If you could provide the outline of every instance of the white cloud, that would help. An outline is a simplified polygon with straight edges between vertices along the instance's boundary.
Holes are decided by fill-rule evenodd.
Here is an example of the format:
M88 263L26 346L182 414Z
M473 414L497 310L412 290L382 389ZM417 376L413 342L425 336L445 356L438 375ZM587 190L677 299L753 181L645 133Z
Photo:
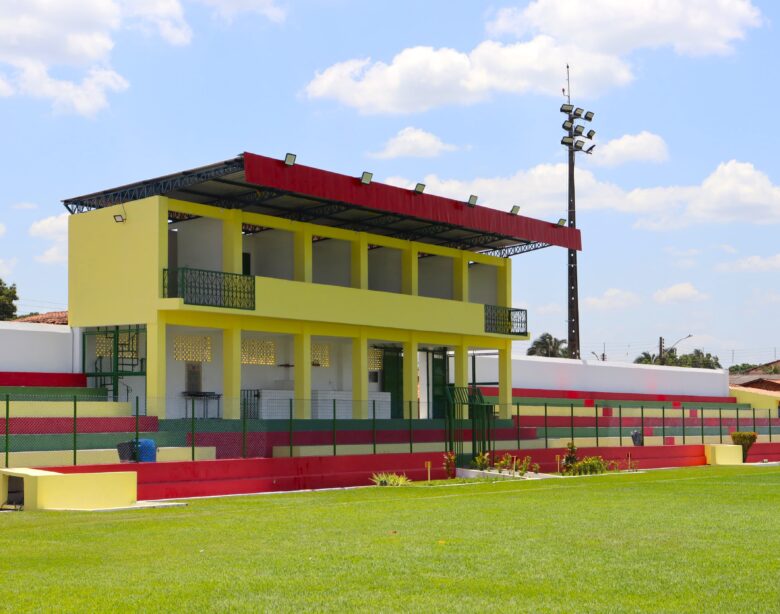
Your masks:
M445 143L437 136L424 130L412 127L406 127L401 130L393 137L387 141L382 151L369 154L373 158L389 159L403 157L436 157L442 153L459 149L457 146Z
M664 231L686 227L692 224L735 223L780 224L780 187L773 185L767 176L751 164L732 160L721 164L700 185L682 186L664 186L626 190L612 183L601 181L590 170L576 168L577 206L579 210L612 210L637 216L636 227ZM512 205L519 204L524 215L557 219L564 210L567 197L567 164L541 164L528 170L521 170L510 176L477 178L469 180L447 179L430 174L422 180L430 192L463 200L470 194L480 195L480 203L501 210L508 210ZM401 177L389 177L386 182L411 188L415 182ZM523 196L518 203L518 194Z
M16 257L11 259L0 259L0 277L11 275L17 263Z
M744 258L731 262L719 264L716 268L720 271L727 272L765 272L780 271L780 253L773 256L764 257L755 255Z
M28 202L18 202L20 203L15 203L10 207L16 210L33 210L38 208L38 205L36 203Z
M498 11L495 18L487 24L487 30L493 37L508 34L520 37L542 32L559 40L566 40L587 49L597 49L607 53L626 54L636 49L670 47L678 54L698 56L729 53L733 48L733 43L744 38L746 30L760 26L762 21L760 11L748 0L644 0L629 2L622 0L591 0L584 2L568 0L536 0L524 8L505 8Z
M578 97L593 97L633 81L633 73L626 57L634 49L672 46L678 53L697 55L720 54L730 51L734 42L744 37L747 29L761 25L761 13L747 0L648 0L644 2L627 2L623 0L595 0L591 2L574 2L570 0L537 0L524 9L501 9L487 27L490 35L512 34L524 39L510 44L487 39L469 51L418 46L401 50L389 63L368 58L353 58L334 64L317 74L305 88L307 97L332 99L365 113L418 113L445 104L472 104L499 92L559 95L564 81L563 66L576 58L574 89Z
M540 306L534 310L537 314L542 315L559 315L564 313L564 309L563 306L557 303L547 303Z
M584 302L587 307L598 310L613 310L624 309L636 305L640 302L639 296L632 292L615 288L610 288L605 291L601 297L589 297L585 298Z
M729 244L722 244L718 246L720 250L721 250L726 253L731 254L735 254L739 251L736 248Z
M663 251L674 259L674 264L679 268L687 269L695 267L697 264L697 256L701 255L701 250L696 248L687 248L685 249L673 246L666 246Z
M627 65L619 58L558 44L548 36L539 36L527 42L508 44L486 40L467 54L450 48L414 47L403 50L388 63L367 58L349 60L335 64L317 74L304 90L309 98L333 99L366 113L405 113L420 112L445 104L471 104L485 99L493 92L560 94L561 68L569 57L578 57L582 62L580 77L587 86L579 94L587 96L630 82L632 75Z
M666 143L662 137L647 131L643 131L634 135L626 135L597 146L592 156L587 159L600 166L614 166L636 161L660 163L668 159L668 153Z
M656 291L653 295L654 300L659 303L675 303L701 301L707 299L708 295L700 291L690 282L682 282Z
M4 235L6 231L6 227L1 222L0 224L0 237Z
M122 4L122 16L129 18L131 28L136 27L148 33L153 30L165 41L173 45L188 45L192 38L192 31L185 19L183 7L178 0L125 0Z
M30 236L47 240L52 244L40 255L35 259L45 264L63 263L67 261L68 213L63 213L56 216L52 216L44 218L33 223L28 230Z
M249 12L258 14L268 19L273 22L279 23L285 20L286 14L285 10L278 5L274 0L197 0L202 4L212 7L216 15L230 23L238 14Z

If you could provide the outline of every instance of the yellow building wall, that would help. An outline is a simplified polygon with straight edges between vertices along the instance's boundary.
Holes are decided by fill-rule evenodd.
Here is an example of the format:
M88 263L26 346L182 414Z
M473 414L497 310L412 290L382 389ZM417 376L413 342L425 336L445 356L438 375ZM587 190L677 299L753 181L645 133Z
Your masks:
M740 387L730 387L730 395L736 397L738 403L748 403L754 408L758 410L772 409L776 409L780 408L780 394L767 391L763 391L748 389Z
M68 217L69 263L69 324L74 327L145 323L155 320L162 289L162 271L167 265L167 198L153 197ZM119 224L113 220L116 213L125 216L125 221Z

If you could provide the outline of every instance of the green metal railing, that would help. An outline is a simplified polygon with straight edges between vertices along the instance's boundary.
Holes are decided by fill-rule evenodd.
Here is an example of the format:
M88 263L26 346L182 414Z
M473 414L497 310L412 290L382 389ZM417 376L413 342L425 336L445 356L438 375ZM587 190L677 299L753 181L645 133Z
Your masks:
M255 310L255 278L251 276L207 270L190 268L163 269L163 296L167 298L182 298L185 304L249 310Z
M492 305L484 305L484 326L485 332L512 335L527 335L527 311L523 309L518 309Z

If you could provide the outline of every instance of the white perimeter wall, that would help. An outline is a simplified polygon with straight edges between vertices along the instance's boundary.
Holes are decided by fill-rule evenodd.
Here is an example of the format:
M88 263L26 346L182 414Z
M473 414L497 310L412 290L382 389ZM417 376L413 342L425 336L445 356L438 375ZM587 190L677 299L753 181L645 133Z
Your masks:
M0 371L13 372L33 372L72 373L81 372L81 339L79 330L62 325L4 322L0 322Z
M526 356L512 359L512 383L514 388L533 388L551 390L571 390L647 394L664 394L710 396L729 396L728 373L724 370L700 369L592 361L549 358ZM498 378L498 359L494 356L479 356L477 360L477 382L496 382Z

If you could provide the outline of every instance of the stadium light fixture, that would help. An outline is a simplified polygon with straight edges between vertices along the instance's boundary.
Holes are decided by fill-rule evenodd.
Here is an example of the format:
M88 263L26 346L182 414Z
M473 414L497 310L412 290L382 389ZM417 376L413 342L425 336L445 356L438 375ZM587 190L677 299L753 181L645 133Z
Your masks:
M590 111L589 111L584 114L583 119L589 122L592 121L593 117L594 117L594 113Z
M574 150L577 151L581 151L583 150L584 142L583 140L577 139L574 144Z
M585 110L577 106L572 113L572 114L574 118L581 118L583 115L584 111Z
M597 131L590 129L586 135L586 137L590 140L592 140L595 136Z
M560 218L557 223L557 226L562 227L564 227L566 224L566 219L564 218Z
M422 194L424 192L426 185L423 183L418 182L414 188L414 192L418 194Z
M561 104L560 112L564 113L569 114L573 111L574 107L573 105L569 104L563 104L562 106Z
M569 120L565 120L562 125L562 128L567 132L571 130L573 126L573 122Z
M518 214L520 210L520 206L516 205L513 205L509 213L512 215L518 215Z
M570 136L566 136L561 139L561 144L564 145L571 147L574 143L574 138Z
M360 180L361 184L365 185L369 185L371 182L373 177L373 173L365 171L364 171L361 176Z
M581 125L578 125L574 126L574 135L577 136L582 136L584 132L584 127Z
M586 154L592 154L596 146L597 145L593 144L587 149L585 151Z
M467 203L469 207L475 207L477 203L478 197L478 196L473 194L469 196Z
M290 153L285 154L284 163L287 166L293 166L295 163L297 158L296 154Z

